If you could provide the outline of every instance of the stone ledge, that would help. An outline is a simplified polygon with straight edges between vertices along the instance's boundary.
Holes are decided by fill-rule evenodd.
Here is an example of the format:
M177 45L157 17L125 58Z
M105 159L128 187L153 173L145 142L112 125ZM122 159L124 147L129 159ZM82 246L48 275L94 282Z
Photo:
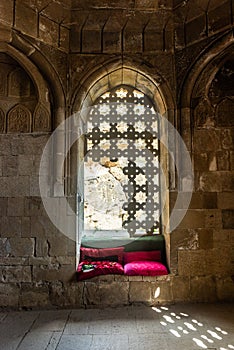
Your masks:
M203 302L226 301L233 301L234 291L234 284L231 276L221 276L216 277L212 275L206 276L185 277L171 274L170 275L151 277L145 276L141 281L137 280L127 280L125 276L110 275L104 276L99 276L85 281L68 283L60 281L33 283L26 282L18 283L0 283L0 308L17 309L24 308L28 309L47 308L68 308L72 307L83 308L92 308L113 307L136 304L144 304L150 306L184 302Z

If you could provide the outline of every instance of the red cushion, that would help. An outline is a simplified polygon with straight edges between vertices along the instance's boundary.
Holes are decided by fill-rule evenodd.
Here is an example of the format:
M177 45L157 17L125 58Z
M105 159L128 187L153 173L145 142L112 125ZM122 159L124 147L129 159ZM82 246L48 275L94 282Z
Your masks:
M101 260L106 257L107 257L106 260L108 260L108 257L112 257L117 256L117 262L121 264L123 261L123 257L124 247L106 248L99 248L101 249L93 248L89 248L81 247L80 251L81 255L80 260L81 262L85 260L95 260L98 258L102 258Z
M134 261L161 261L161 251L157 250L153 250L151 251L142 251L128 252L124 252L124 262L125 264L130 263Z
M122 265L117 262L103 261L91 261L87 260L80 263L77 270L78 274L78 279L79 281L91 278L95 276L101 275L114 274L124 274L124 270ZM82 268L83 265L93 265L94 269L90 271L86 272L83 271Z
M128 263L124 266L124 274L127 275L132 276L137 275L146 276L150 276L167 275L168 273L167 269L162 263L153 261L136 261Z

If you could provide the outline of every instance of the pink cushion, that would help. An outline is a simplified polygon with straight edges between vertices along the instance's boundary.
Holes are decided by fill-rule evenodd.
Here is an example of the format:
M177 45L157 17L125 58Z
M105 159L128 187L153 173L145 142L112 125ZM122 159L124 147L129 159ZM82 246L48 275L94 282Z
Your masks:
M124 266L124 274L127 275L132 276L137 275L146 276L150 276L167 275L168 273L167 269L162 263L154 261L136 261L128 263Z
M128 252L124 252L124 263L126 264L135 261L161 261L161 251L157 250L154 250L150 251L142 251Z
M101 249L93 248L89 248L81 247L80 251L81 255L80 260L81 262L85 260L95 260L99 258L103 258L100 260L107 260L116 261L121 264L123 261L123 259L124 247L106 248L99 248ZM112 258L116 256L116 260ZM108 257L113 257L110 259L108 259Z
M77 270L78 274L78 279L79 281L91 278L99 275L116 274L124 274L124 270L122 265L117 262L103 261L91 261L87 260L80 263ZM86 272L83 271L83 265L92 265L94 266L93 270Z

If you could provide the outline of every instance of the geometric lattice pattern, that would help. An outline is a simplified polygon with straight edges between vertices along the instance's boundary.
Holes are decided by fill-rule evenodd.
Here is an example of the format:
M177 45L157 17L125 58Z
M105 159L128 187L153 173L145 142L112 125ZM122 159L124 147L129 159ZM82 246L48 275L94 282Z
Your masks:
M87 161L98 162L102 164L109 162L114 164L118 161L121 165L123 174L126 181L122 181L122 187L127 199L123 206L123 210L122 227L127 230L130 236L142 234L152 234L159 233L160 227L160 191L159 156L159 147L158 136L159 128L157 115L150 100L145 95L133 88L128 86L121 86L107 92L96 101L89 114L86 147L86 153Z

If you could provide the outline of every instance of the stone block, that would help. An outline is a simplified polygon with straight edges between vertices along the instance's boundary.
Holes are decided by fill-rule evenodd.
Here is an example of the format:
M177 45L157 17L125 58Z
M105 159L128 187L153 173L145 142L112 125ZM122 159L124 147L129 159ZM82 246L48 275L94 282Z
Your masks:
M13 24L13 0L2 0L0 3L0 22L4 24L6 24L12 26Z
M80 283L75 282L77 283L65 284L64 287L64 292L65 300L64 304L65 306L80 307L84 307L83 298L83 296L84 282L78 282Z
M178 253L178 272L179 276L200 276L205 275L207 270L206 255L206 251L204 250L189 251L183 250L179 250Z
M49 291L48 286L44 285L32 284L31 282L30 284L26 283L22 283L19 301L20 306L26 308L31 308L48 307L49 304L50 306L49 297Z
M34 159L33 155L19 155L18 158L18 171L19 175L31 175L34 169Z
M84 301L85 305L90 306L108 306L112 307L120 305L124 305L128 304L128 292L129 286L128 282L113 282L109 284L107 283L103 283L99 284L90 282L85 282L84 293Z
M39 35L40 39L44 41L44 42L54 46L58 46L59 40L58 33L59 29L59 25L53 21L42 15L40 15L39 20Z
M188 228L203 228L205 224L205 220L204 211L202 210L198 210L190 209L188 210L187 210L186 214L181 222L178 227L179 229ZM179 214L179 209L178 212Z
M18 1L17 3L16 1L15 16L15 24L16 28L24 33L34 37L37 37L37 15L36 11L35 11L28 6Z
M0 155L0 176L3 176L3 160L2 162L3 158L2 155L1 157Z
M16 197L25 196L29 195L29 177L27 176L8 176L6 177L0 177L0 196L5 197Z
M221 192L222 190L222 180L221 182L222 176L223 175L218 172L203 172L199 177L199 186L198 190L201 190L207 192Z
M216 229L218 230L213 230L213 238L214 248L219 247L228 246L230 243L230 237L232 230L220 229ZM233 231L234 233L234 230Z
M5 216L6 216L7 212L8 203L8 199L6 198L0 198L0 217Z
M114 275L114 280L117 282L128 282L129 280L129 276L121 275Z
M18 284L8 284L0 283L0 301L1 307L4 307L11 308L9 307L16 308L19 306L19 300L20 288Z
M0 155L2 156L6 156L11 155L11 137L8 136L10 135L0 135L0 141L1 145L0 150Z
M43 202L42 204L42 199L38 197L26 197L25 200L25 215L30 217L35 216L42 216L43 212L44 214Z
M142 281L143 279L143 277L141 276L128 276L129 281Z
M170 242L171 252L173 255L173 251L176 255L178 249L190 249L188 250L197 249L198 247L198 229L175 229L171 234L171 238Z
M16 136L16 134L12 134L9 141L10 141L10 154L13 155L17 155L24 154L24 143L26 142L27 138L24 134L25 138L21 137L23 136L19 134Z
M24 266L29 266L29 258L27 257L15 257L7 256L5 257L1 256L0 259L0 265L5 266L15 266L20 265L21 267Z
M234 209L223 209L222 212L222 220L223 228L226 229L233 229L234 227Z
M37 257L41 257L49 255L48 254L48 241L46 239L40 238L36 238L36 247L35 252Z
M10 238L9 241L9 243L11 251L11 256L20 257L29 256L33 256L34 254L34 247L35 243L33 238Z
M208 228L221 228L222 226L222 220L221 211L216 209L210 209L205 211L205 227Z
M32 280L31 267L29 266L10 266L4 268L2 274L2 278L5 283L12 283L31 282Z
M199 249L212 249L213 247L213 230L211 229L200 229L196 232L198 232L198 241Z
M30 196L35 197L39 197L41 195L39 185L39 176L30 176Z
M70 40L70 49L72 53L76 53L81 51L81 25L73 24L71 25Z
M48 238L53 235L56 235L58 231L49 218L50 217L44 216L40 216L32 215L30 219L32 220L31 225L31 231L30 236L33 237L42 237L40 238L46 237Z
M153 29L147 28L146 29L144 32L144 51L150 51L148 52L157 51L162 51L164 46L163 34L162 31L157 31L152 28Z
M105 283L112 283L114 280L114 275L100 275L98 278L98 280L100 284Z
M158 281L155 283L151 283L152 292L153 304L164 303L168 303L172 302L173 298L172 291L170 276L167 276L167 279L164 281Z
M223 3L219 6L209 11L208 12L208 19L209 33L211 34L229 25L231 25L231 19L230 15L231 11L230 3L229 1L225 1L227 2Z
M115 53L117 52L121 52L121 32L119 29L117 32L113 31L105 30L103 33L103 52L107 52L111 53L111 52Z
M233 193L231 192L220 192L222 193L218 193L218 208L223 209L234 209Z
M234 301L234 282L231 276L219 276L221 277L216 277L216 284L218 300L223 301Z
M196 302L214 302L217 300L216 291L216 285L215 278L210 276L205 276L207 277L192 277L190 283L190 300Z
M144 282L144 283L141 281L133 281L129 282L129 301L130 303L139 302L151 303L152 301L152 286L150 282Z
M23 152L19 152L27 155L32 155L36 156L37 155L41 156L47 141L49 137L49 134L43 134L39 136L38 134L30 134L23 138L22 139L22 135L18 142L20 141L21 142L20 144L22 148L23 146Z
M8 217L6 216L1 218L0 227L0 229L2 237L20 237L22 228L21 225L22 221L20 217Z
M13 198L8 198L8 202L7 215L11 217L18 216L23 216L24 214L24 198L20 197L17 197Z
M178 302L182 302L189 301L190 297L190 281L189 277L187 277L173 276L172 278L171 276L172 288L172 297L173 301Z
M62 256L54 257L50 258L52 262L57 262L61 265L70 265L74 266L75 269L76 263L76 257L75 253L71 256Z
M26 237L31 237L31 218L29 217L22 217L21 220L21 237L25 238Z
M10 244L9 239L5 238L0 238L0 257L3 258L9 256L11 252L11 248Z
M65 284L60 281L50 282L49 287L50 292L49 294L51 306L52 305L60 307L70 306L75 307L84 307L83 300L83 294L84 282L75 283L71 283Z
M156 281L156 277L158 276L143 276L143 281L146 282L155 282Z
M18 175L18 157L16 156L9 156L5 157L2 157L2 167L3 176L14 176Z
M46 281L46 282L57 281L65 282L67 283L75 280L75 269L74 265L68 265L60 266L60 264L56 263L52 264L35 266L33 268L33 279L35 282Z
M190 21L186 23L185 29L186 33L186 44L201 40L202 39L205 37L206 37L206 17L205 13L202 13L199 17L195 18Z
M130 28L125 28L123 38L123 50L126 52L142 52L142 33L139 27L135 30L131 30Z
M202 208L209 209L213 209L217 208L217 193L213 192L204 192L206 193L202 193Z
M85 53L94 53L101 52L101 41L102 35L101 28L99 29L92 29L84 28L82 32L82 52Z
M56 236L48 238L49 250L49 255L52 256L67 256L67 252L68 238L61 234L57 234Z

